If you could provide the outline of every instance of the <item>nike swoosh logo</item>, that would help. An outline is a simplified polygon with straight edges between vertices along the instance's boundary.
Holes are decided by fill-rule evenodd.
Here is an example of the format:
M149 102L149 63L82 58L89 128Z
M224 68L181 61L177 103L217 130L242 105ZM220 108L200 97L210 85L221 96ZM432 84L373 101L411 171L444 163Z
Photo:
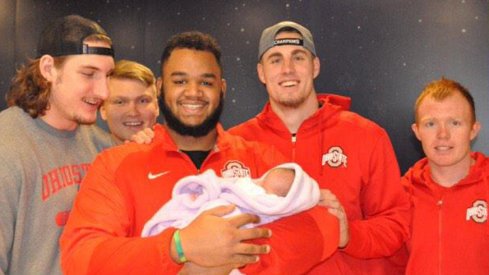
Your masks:
M165 171L160 173L154 174L151 172L148 173L148 178L149 180L153 180L168 173L169 173L169 171Z

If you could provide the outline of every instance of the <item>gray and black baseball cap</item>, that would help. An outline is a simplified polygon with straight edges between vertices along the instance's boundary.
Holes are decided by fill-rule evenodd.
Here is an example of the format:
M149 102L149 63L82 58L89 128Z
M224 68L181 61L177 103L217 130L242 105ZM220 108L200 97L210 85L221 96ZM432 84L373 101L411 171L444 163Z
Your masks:
M301 25L297 23L290 21L283 21L267 28L263 31L260 39L258 56L258 60L260 60L263 54L269 49L276 46L287 45L296 45L301 46L309 50L312 54L316 56L315 47L312 34L308 29ZM275 39L275 38L280 30L287 27L292 28L298 31L301 35L302 39L295 38Z
M112 47L91 47L83 42L89 35L100 34L108 37L106 31L99 25L93 21L77 15L69 15L64 17L59 18L54 21L44 29L39 39L37 49L37 54L38 58L46 54L50 55L54 57L60 56L86 54L93 54L114 56L114 51Z

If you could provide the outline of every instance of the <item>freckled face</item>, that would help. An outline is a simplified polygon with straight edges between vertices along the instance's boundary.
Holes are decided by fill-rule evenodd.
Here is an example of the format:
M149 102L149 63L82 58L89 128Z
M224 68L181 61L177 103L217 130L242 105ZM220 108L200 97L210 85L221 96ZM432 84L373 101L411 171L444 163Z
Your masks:
M472 115L470 106L466 99L458 93L439 101L429 97L423 100L418 109L418 120L417 124L413 124L412 128L417 138L421 141L423 149L430 163L433 168L450 167L456 167L466 162L470 162L471 142L477 135L480 129L480 123L472 121Z

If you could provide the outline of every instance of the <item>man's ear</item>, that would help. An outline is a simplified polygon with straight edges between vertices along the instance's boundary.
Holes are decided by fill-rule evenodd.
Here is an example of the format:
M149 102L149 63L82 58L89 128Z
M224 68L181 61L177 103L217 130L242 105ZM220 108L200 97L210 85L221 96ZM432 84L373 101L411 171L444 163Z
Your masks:
M156 111L158 117L160 114L159 98L160 95L159 94L155 97L155 101L154 103L156 106Z
M420 142L421 140L421 139L419 135L418 129L418 125L415 123L414 122L411 126L411 128L416 137Z
M320 59L318 57L314 57L313 62L313 73L314 79L319 75L320 71Z
M267 84L265 82L265 78L263 68L263 66L260 61L257 65L257 70L258 76L260 80L263 84Z
M156 81L157 95L160 96L161 96L161 92L162 82L163 82L161 76L157 78Z
M225 98L225 97L227 90L227 82L223 77L222 82L221 89L223 98Z
M57 76L57 69L55 68L54 59L51 55L43 55L40 59L39 65L39 69L41 74L47 81L52 83L56 80Z
M481 128L481 125L479 121L476 121L472 126L472 128L470 134L470 139L471 141L475 139L477 136Z
M101 105L99 109L100 114L102 119L105 121L107 121L107 117L106 112L105 103Z

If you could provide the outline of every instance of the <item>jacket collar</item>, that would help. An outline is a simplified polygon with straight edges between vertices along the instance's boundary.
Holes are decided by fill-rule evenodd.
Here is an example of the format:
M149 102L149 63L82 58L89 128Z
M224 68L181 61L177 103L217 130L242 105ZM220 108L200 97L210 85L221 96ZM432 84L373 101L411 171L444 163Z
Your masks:
M177 146L169 134L165 126L157 123L154 127L155 137L153 142L156 147L161 147L167 151L179 151ZM225 131L220 123L216 124L217 136L217 142L214 147L214 151L222 151L230 146L230 134Z
M300 127L300 131L307 131L314 128L317 129L319 123L323 127L335 121L330 119L331 117L341 111L349 110L351 103L351 99L348 97L331 94L320 94L317 96L320 106L320 108L310 117L303 122ZM273 111L269 102L266 103L261 113L256 116L259 124L266 125L267 128L271 128L278 133L290 135L290 133L280 118Z
M451 188L455 188L458 186L474 184L482 180L487 181L489 180L489 159L483 154L479 152L472 152L470 157L476 161L471 167L467 176L451 187ZM426 157L417 162L413 167L410 172L411 181L413 185L426 186L432 189L434 188L438 189L438 184L434 182L431 176L431 170Z

